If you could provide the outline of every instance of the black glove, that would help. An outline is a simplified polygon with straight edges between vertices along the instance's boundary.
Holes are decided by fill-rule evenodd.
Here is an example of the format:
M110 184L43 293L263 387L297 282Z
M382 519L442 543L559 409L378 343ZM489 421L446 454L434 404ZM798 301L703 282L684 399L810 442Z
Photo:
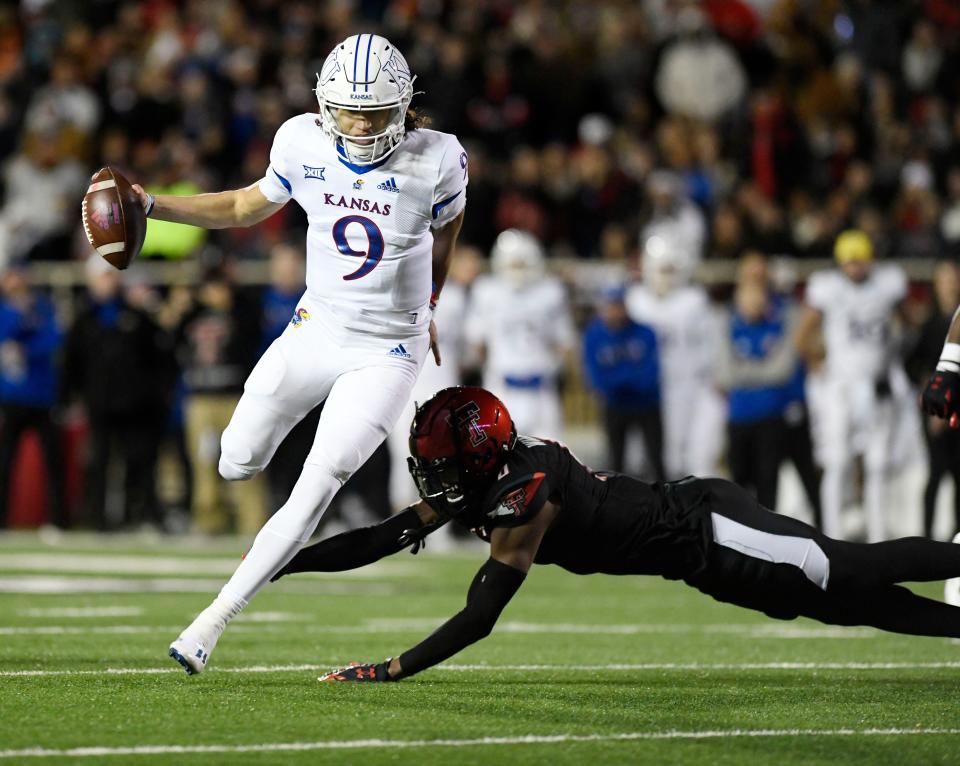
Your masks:
M921 396L921 408L928 414L947 419L952 428L960 427L960 414L958 414L958 404L960 404L960 374L949 371L936 371L928 382Z
M389 658L382 663L352 663L346 667L331 671L320 677L319 681L356 682L389 682L399 680L389 676L388 667L393 658Z

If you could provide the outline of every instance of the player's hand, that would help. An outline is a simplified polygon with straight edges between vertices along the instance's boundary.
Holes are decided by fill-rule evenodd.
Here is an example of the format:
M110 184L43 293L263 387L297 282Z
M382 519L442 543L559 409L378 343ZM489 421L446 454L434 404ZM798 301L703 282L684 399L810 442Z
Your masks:
M437 366L441 366L441 357L438 339L438 332L434 321L431 319L429 326L430 348L433 354Z
M343 668L331 671L318 678L321 682L388 682L396 680L389 675L388 668L390 660L379 663L358 663L354 662Z
M149 202L149 198L147 194L140 184L132 184L131 187L137 196L145 211L146 210Z
M921 406L924 412L947 420L951 428L960 427L960 413L958 413L958 404L960 404L960 374L948 371L936 371L928 382L921 396Z

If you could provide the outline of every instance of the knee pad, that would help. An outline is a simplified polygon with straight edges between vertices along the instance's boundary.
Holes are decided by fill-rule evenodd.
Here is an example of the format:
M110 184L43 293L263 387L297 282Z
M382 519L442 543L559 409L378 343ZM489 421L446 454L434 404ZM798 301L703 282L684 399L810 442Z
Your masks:
M221 455L218 466L218 471L221 477L228 481L242 481L250 479L258 473L260 469L253 469L239 466L230 461L223 455Z
M219 474L227 481L240 481L250 479L262 470L264 466L255 464L254 455L248 447L244 447L236 437L229 427L224 432L221 439L221 454L218 467Z

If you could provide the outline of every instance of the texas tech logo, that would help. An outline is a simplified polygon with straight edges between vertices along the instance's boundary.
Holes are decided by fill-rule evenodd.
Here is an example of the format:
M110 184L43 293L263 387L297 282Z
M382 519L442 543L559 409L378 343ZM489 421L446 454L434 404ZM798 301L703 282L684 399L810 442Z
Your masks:
M467 430L472 447L477 447L486 441L488 437L479 424L480 412L478 405L472 401L458 408L455 412L457 430L463 429Z
M525 510L527 503L525 488L521 488L507 494L503 497L497 510L497 515L509 515L520 516Z

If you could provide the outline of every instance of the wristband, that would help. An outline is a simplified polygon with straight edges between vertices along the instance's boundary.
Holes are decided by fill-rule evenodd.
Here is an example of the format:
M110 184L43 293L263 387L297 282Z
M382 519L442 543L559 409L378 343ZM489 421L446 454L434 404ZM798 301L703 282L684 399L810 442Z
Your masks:
M960 343L945 342L940 359L936 367L937 371L947 371L955 373L960 372Z
M147 203L145 209L145 216L148 217L150 216L155 204L155 199L153 195L147 192L145 192L147 199Z

